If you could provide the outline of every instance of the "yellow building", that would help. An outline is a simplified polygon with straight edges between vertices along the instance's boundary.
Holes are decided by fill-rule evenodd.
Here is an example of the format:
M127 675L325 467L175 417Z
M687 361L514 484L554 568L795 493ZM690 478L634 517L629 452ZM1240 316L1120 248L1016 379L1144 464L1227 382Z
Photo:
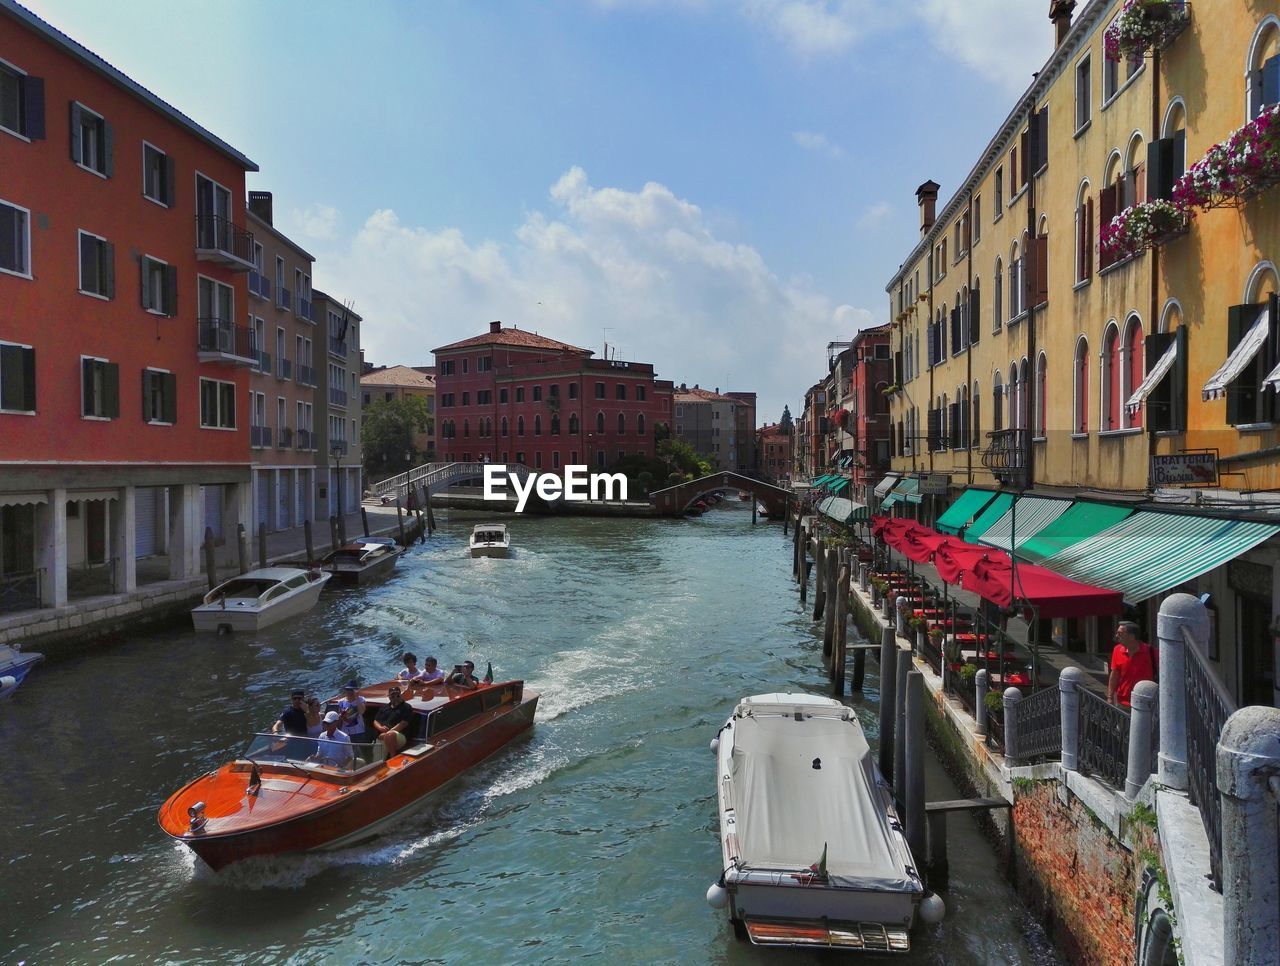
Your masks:
M1279 288L1280 192L1264 190L1280 180L1261 177L1188 204L1185 171L1280 97L1280 0L1205 4L1157 3L1150 14L1116 0L1051 0L1055 49L946 204L937 209L938 185L927 181L918 190L921 239L888 284L899 390L890 397L896 438L893 470L949 481L949 493L924 497L916 513L933 522L966 487L998 488L1160 511L1194 503L1195 512L1235 522L1266 521L1280 503L1280 400L1264 383L1280 363L1280 321L1266 303ZM1219 671L1244 700L1273 703L1276 660L1272 634L1277 568L1275 542L1258 526L1234 550L1207 551L1213 569L1129 601L1152 634L1157 602L1172 589L1213 594L1222 646ZM1152 40L1144 55L1108 57L1106 34L1119 17L1138 18ZM1168 473L1207 474L1198 485L1163 486ZM1105 646L1105 627L1079 631L1092 651ZM1155 467L1152 456L1175 456L1182 465ZM1192 450L1216 455L1217 477L1210 458L1178 456Z

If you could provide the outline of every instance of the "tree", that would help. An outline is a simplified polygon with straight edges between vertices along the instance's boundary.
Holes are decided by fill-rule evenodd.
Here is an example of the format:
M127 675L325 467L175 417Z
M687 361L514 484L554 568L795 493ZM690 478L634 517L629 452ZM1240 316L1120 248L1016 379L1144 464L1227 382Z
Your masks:
M361 437L366 472L372 476L385 473L392 474L405 471L413 465L420 454L414 438L419 434L434 435L434 422L424 398L411 396L390 401L382 400L372 404L364 413Z
M670 467L673 472L679 472L691 478L709 475L713 471L710 462L696 453L688 443L677 438L668 438L659 443L656 448L656 457Z
M789 409L789 405L784 405L784 410L781 418L779 422L779 427L780 431L789 434L793 431L793 419Z

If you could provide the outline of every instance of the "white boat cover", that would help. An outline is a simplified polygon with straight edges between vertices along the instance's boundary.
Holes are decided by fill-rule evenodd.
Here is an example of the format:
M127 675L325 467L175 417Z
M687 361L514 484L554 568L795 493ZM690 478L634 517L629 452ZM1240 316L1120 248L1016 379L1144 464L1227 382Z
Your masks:
M752 715L734 719L731 776L741 863L743 869L801 871L819 861L826 847L829 884L840 887L919 892L919 883L909 876L894 845L879 792L875 789L870 749L856 718L842 720L830 709L810 708L801 722L782 705L777 710L758 707ZM814 759L821 759L821 769L813 768Z

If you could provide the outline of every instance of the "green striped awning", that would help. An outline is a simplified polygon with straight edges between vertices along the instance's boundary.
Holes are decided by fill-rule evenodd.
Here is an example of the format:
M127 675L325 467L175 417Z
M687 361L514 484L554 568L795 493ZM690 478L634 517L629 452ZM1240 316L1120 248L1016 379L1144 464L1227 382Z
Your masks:
M810 481L810 488L817 488L823 485L829 478L829 474L825 474Z
M1280 524L1218 519L1171 513L1138 511L1122 521L1045 559L1043 565L1075 580L1119 591L1134 604L1206 573L1280 532Z
M840 477L830 485L830 493L837 494L849 485L850 481L847 477Z
M848 523L868 519L868 511L865 505L840 497L828 497L819 503L817 511L839 523Z
M1062 515L1071 506L1072 500L1033 496L1021 496L1013 504L981 537L980 543L1012 551L1014 544L1019 546Z
M894 492L900 499L904 499L908 502L919 504L923 502L923 497L919 492L920 479L915 477L908 477L903 479Z
M978 543L981 536L999 520L1012 504L1014 499L1013 494L1001 492L996 494L987 506L966 529L963 535L965 541L971 543Z
M1024 542L1020 541L1017 553L1020 558L1036 563L1111 527L1133 513L1132 508L1110 504L1077 501L1064 513Z
M973 516L986 506L995 495L994 491L975 489L966 489L939 518L936 525L938 531L954 535L959 533L969 522Z

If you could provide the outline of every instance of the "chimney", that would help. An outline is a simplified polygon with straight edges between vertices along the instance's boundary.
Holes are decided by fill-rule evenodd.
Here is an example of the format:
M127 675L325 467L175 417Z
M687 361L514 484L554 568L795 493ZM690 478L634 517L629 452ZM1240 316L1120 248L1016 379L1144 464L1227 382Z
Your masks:
M254 214L269 225L273 225L272 204L272 193L265 191L250 191L248 195L248 207Z
M921 228L921 236L925 235L934 224L936 220L936 200L940 185L930 180L917 187L916 196L920 210Z
M501 331L501 321L491 321L490 326L490 334L495 334Z
M1055 47L1061 46L1070 29L1072 16L1076 4L1075 0L1050 0L1050 10L1049 17L1055 26Z

